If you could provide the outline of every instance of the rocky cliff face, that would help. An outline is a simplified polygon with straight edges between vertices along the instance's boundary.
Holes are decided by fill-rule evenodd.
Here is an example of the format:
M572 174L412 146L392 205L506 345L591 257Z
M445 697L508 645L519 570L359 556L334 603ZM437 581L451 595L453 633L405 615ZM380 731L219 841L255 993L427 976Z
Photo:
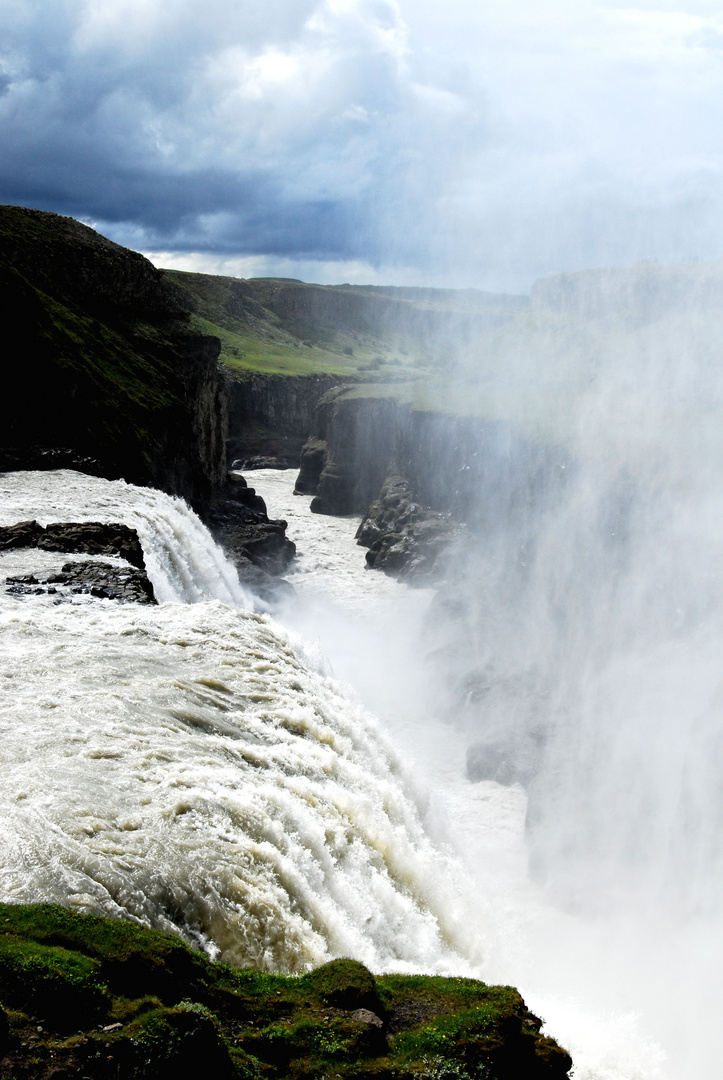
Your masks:
M228 452L229 462L239 458L242 462L257 457L270 459L281 467L293 468L298 465L303 444L314 427L317 405L320 398L339 382L338 376L328 375L288 376L250 373L244 378L235 374L226 376L229 407L229 427Z
M368 564L400 577L433 576L441 569L438 559L457 535L460 524L474 533L492 533L506 526L511 519L532 508L565 467L564 455L553 447L542 447L506 423L416 409L396 397L382 395L377 387L339 387L320 399L313 433L303 449L296 491L314 495L312 511L329 514L366 514L359 532L359 543L369 548Z
M340 387L326 395L319 403L316 421L316 433L326 446L322 469L312 506L312 512L330 514L345 514L362 513L376 496L387 472L393 461L405 410L396 399L378 396L373 391L364 395L362 390Z
M5 325L19 343L6 353L7 387L0 410L2 429L1 467L8 468L79 465L104 476L158 487L200 506L214 488L225 482L226 398L217 363L219 341L189 331L183 292L168 282L143 256L118 246L71 218L15 207L1 207L0 212L0 303Z

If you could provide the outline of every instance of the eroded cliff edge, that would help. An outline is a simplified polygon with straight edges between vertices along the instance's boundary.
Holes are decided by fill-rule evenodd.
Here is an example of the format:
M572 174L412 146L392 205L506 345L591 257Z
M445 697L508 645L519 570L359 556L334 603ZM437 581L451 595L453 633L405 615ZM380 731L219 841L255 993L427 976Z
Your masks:
M189 330L189 312L182 293L142 256L113 243L74 219L36 210L7 206L0 208L0 302L6 330L15 330L15 343L6 354L8 376L0 414L2 429L1 468L76 467L109 478L154 486L199 505L225 481L225 442L227 435L227 403L222 374L217 363L220 347L218 340Z

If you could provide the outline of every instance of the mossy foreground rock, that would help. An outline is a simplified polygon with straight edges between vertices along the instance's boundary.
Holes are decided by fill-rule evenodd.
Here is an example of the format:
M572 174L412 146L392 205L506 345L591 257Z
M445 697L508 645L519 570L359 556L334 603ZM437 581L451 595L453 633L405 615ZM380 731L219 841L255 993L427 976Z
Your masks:
M474 980L423 976L375 976L354 960L336 960L299 978L236 970L207 960L177 939L132 924L76 914L54 905L0 905L0 1075L17 1080L82 1080L167 1080L204 1075L219 1080L302 1078L451 1078L490 1080L563 1080L572 1065L569 1056L552 1040L540 1035L540 1021L527 1011L519 994L510 987L490 987Z

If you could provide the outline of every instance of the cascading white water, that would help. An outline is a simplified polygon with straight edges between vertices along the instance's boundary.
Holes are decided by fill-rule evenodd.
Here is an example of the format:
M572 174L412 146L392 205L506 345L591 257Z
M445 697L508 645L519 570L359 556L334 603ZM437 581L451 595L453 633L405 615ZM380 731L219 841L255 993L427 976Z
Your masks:
M23 520L35 519L42 525L52 522L87 521L119 522L137 530L143 548L146 568L159 602L178 601L189 603L214 598L231 605L247 606L250 599L239 583L237 575L198 518L183 501L151 489L137 488L122 481L110 481L66 470L37 474L20 472L0 474L0 524L10 524Z
M723 520L723 386L718 358L723 327L717 309L622 313L583 325L545 313L472 362L510 435L523 425L544 450L560 448L560 474L535 473L509 453L471 508L471 540L455 566L459 604L434 608L420 650L425 662L396 673L411 695L399 718L381 711L395 738L433 785L428 825L453 843L476 880L488 978L514 982L574 1054L578 1078L716 1078L720 1070L716 1023L723 1004L718 968L723 938L723 859L721 855L723 749L721 700ZM528 791L484 781L474 786L464 777L464 746L479 738L532 747ZM338 670L357 682L364 663L320 628L319 634ZM369 652L385 671L382 621L376 620ZM445 681L445 667L457 666L444 717L436 714L446 698L432 683ZM483 500L501 486L519 482L516 498ZM367 693L381 700L376 670Z
M715 995L714 969L702 970L704 944L718 940L717 923L676 934L655 959L656 922L645 938L638 923L608 917L588 918L558 909L526 875L523 789L469 781L464 774L465 728L433 714L427 676L431 670L415 639L431 597L363 570L363 552L352 543L355 523L308 516L308 499L288 497L254 477L273 514L287 516L302 551L295 583L304 603L285 614L293 632L239 608L233 572L196 519L182 504L154 492L67 473L4 476L3 520L120 520L140 530L155 591L173 601L151 609L82 597L72 604L2 594L3 758L0 798L6 828L0 888L3 899L50 899L172 928L224 959L293 971L342 953L354 955L374 969L450 971L516 984L576 1060L576 1080L643 1080L686 1075L685 1063L662 1064L661 1043L691 1045L701 1032L690 1012ZM320 671L330 662L335 676L351 684L380 715L384 730ZM693 956L701 966L700 985L682 1001L670 991L670 977L687 972ZM457 863L432 844L430 834L456 848ZM700 1052L700 1076L709 1077L710 1044ZM412 797L406 770L417 775L422 797ZM340 559L331 540L337 534L346 547ZM16 553L0 557L16 571Z
M4 520L120 520L139 529L155 591L198 601L143 607L84 597L78 603L55 603L57 597L0 595L2 685L0 811L4 825L0 893L5 901L55 900L87 910L129 917L178 932L226 961L294 972L337 955L353 955L377 970L470 971L460 928L460 904L444 856L428 841L398 763L374 721L307 661L300 646L271 621L228 603L241 596L232 582L233 571L196 517L181 504L157 492L62 472L53 474L12 474L2 479Z
M650 942L631 939L631 927L620 921L588 919L559 909L529 877L525 831L526 793L518 783L508 788L492 781L471 782L464 766L469 733L460 717L437 711L439 699L432 684L438 675L427 654L441 628L428 590L411 589L364 567L364 551L355 544L356 521L310 515L308 497L292 495L295 473L264 470L248 474L248 480L276 512L288 519L301 553L298 571L290 576L302 602L289 605L282 618L308 640L315 641L337 676L355 688L376 714L426 793L425 829L455 851L461 881L466 881L468 924L481 936L476 972L486 981L517 984L531 1008L547 1019L547 1029L573 1053L576 1080L650 1080L683 1075L665 1066L665 1047L682 1036L682 1008L676 1004L678 1024L666 1033L657 995L650 994L658 976L650 971Z

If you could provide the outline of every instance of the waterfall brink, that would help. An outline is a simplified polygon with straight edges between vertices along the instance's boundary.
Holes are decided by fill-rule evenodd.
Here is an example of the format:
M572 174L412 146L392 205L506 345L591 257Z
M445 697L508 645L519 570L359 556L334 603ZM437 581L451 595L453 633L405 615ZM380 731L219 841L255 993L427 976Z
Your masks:
M275 623L237 607L244 598L223 555L191 510L158 492L63 472L54 474L11 474L2 478L4 520L118 520L138 529L155 589L164 603L152 609L94 599L54 604L52 597L1 595L0 667L7 700L0 722L3 750L0 808L4 825L0 895L6 901L56 901L79 909L128 918L177 933L228 963L295 972L340 955L354 956L377 970L470 971L459 950L460 899L442 882L452 877L445 857L429 842L398 763L371 717L307 662L300 648Z
M200 520L184 501L155 490L135 487L122 481L112 481L88 476L68 470L52 472L17 472L0 475L0 525L34 518L44 525L54 521L111 521L123 523L137 530L143 548L147 570L159 602L174 601L192 603L208 599L218 599L227 604L244 607L249 605L248 596L240 585L235 571Z

